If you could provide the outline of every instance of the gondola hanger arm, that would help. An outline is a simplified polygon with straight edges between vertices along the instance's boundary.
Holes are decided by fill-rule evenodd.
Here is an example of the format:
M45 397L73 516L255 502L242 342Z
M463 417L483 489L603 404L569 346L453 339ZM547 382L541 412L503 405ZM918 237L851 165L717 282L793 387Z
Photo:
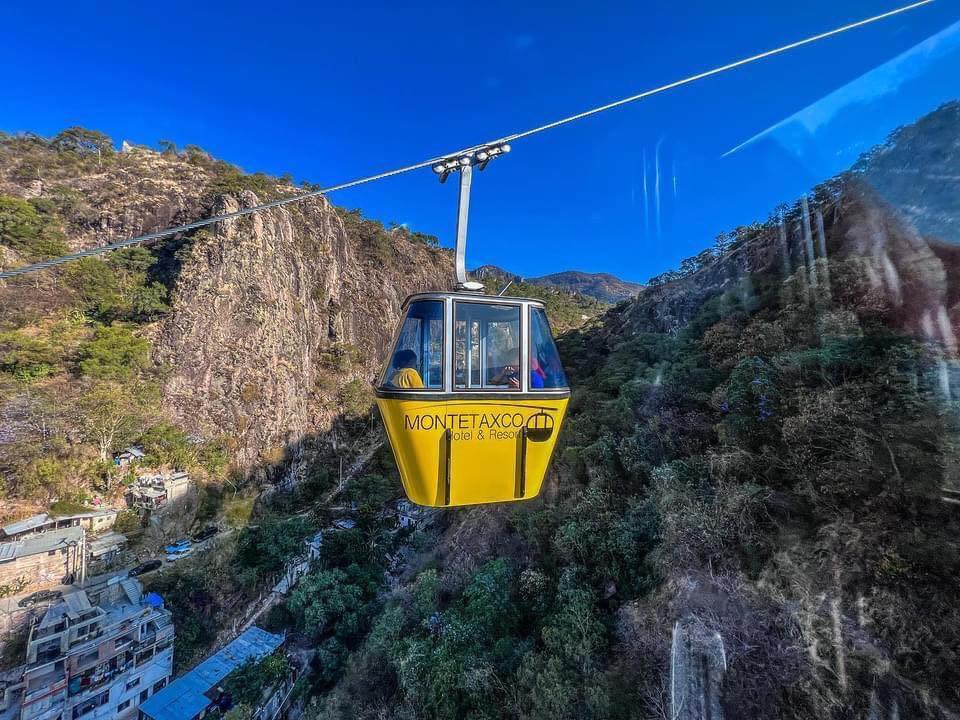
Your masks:
M451 173L459 172L460 176L456 233L455 258L455 289L471 292L483 292L484 284L467 279L465 255L469 214L470 197L474 167L483 172L491 160L509 153L512 147L503 141L493 144L479 147L445 158L433 166L433 170L439 177L440 182L444 183Z

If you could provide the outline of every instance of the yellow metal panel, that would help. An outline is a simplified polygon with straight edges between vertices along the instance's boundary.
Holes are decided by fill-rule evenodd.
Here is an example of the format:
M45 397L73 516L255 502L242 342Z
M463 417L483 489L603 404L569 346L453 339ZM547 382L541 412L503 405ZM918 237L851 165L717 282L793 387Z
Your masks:
M417 504L437 507L467 505L530 499L538 495L553 452L569 399L527 398L422 400L379 397L377 401L408 497Z

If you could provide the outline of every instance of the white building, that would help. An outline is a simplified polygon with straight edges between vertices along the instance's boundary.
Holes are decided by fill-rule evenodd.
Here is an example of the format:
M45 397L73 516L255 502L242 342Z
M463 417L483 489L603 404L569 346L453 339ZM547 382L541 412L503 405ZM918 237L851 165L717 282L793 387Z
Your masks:
M139 477L129 492L131 503L135 508L150 510L157 510L166 506L171 502L186 495L189 491L192 485L189 475L181 470L170 474L143 475Z
M172 675L173 643L174 632L170 612L164 608L162 599L154 593L143 594L139 581L117 577L104 585L95 596L96 604L92 604L87 592L81 589L66 595L60 602L50 607L30 632L25 664L0 678L0 720L105 720L110 717L125 720L136 717L139 705L167 684Z

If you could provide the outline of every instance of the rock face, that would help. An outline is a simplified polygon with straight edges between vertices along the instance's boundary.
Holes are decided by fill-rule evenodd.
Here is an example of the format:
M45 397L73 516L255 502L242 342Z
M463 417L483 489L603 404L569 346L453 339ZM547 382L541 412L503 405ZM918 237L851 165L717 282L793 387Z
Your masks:
M937 237L953 243L960 243L960 195L957 191L960 180L957 169L960 164L960 101L954 100L912 123L895 131L886 142L866 154L855 166L854 171L873 187L885 201L899 208L906 218L924 235Z
M612 311L611 318L617 332L676 332L683 328L707 299L726 289L751 294L750 276L778 269L784 277L803 269L803 286L796 291L807 294L804 300L830 302L832 262L852 259L876 297L895 306L901 328L943 343L952 350L957 346L948 326L957 324L960 313L960 290L947 282L959 260L960 177L955 170L960 162L960 101L953 101L893 133L886 143L865 154L851 170L823 184L810 196L782 209L768 221L745 229L744 237L732 250L682 279L644 289L637 301Z
M246 466L271 457L310 433L325 428L336 413L330 401L349 379L369 381L382 363L404 297L411 292L446 287L453 272L448 253L425 246L399 233L392 238L389 257L371 252L370 244L348 234L338 213L321 197L216 225L212 231L200 233L185 251L174 291L173 312L162 324L156 338L156 357L170 369L164 392L168 408L179 424L205 437L227 435L235 441L238 462ZM251 191L243 191L238 198L225 195L211 211L217 215L261 202Z
M188 222L203 215L209 203L205 201L206 191L216 174L209 169L177 156L167 156L140 147L112 156L109 162L98 164L91 160L68 162L69 156L25 141L17 145L0 147L0 193L26 199L45 197L55 204L66 222L65 237L71 249L82 249Z
M899 209L890 206L858 176L844 176L821 188L817 196L802 199L777 222L769 221L749 241L681 280L646 289L635 301L616 307L606 316L611 340L638 332L677 333L685 327L707 300L723 292L732 292L746 308L764 288L754 287L753 278L767 272L795 278L782 292L792 293L792 301L827 310L836 292L863 295L878 308L886 308L899 329L942 345L952 356L958 350L957 335L960 330L960 288L956 287L956 269L960 263L960 248L920 234Z

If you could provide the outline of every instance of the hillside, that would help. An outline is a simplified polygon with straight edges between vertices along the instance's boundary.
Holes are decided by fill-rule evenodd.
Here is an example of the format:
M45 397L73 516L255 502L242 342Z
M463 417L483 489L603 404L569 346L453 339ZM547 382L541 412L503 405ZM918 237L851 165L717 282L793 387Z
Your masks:
M887 142L875 148L859 160L853 170L887 202L907 217L922 234L939 238L954 243L960 243L960 198L956 191L960 179L957 175L957 169L960 164L960 144L957 137L957 127L960 122L960 100L947 104L913 124L899 129L888 138Z
M182 433L228 444L235 469L282 467L288 454L297 455L301 437L330 429L347 393L359 403L370 399L367 382L378 369L404 295L446 284L451 258L430 239L363 219L358 212L339 211L320 199L208 228L149 251L135 248L102 260L90 259L34 277L12 280L0 289L3 358L8 395L3 412L12 417L10 445L18 449L2 468L9 487L42 448L29 430L29 409L49 395L58 396L65 411L95 390L130 396L146 391L133 428L110 439L110 451L154 422L172 422ZM132 147L116 154L93 133L74 137L64 133L51 143L38 138L8 138L0 142L0 185L5 263L10 266L67 249L80 249L200 216L297 192L291 185L265 176L245 175L193 148L179 154ZM92 345L123 367L87 368L83 360ZM67 435L63 458L83 452L83 443ZM84 486L79 476L94 470L69 471L66 482Z
M491 285L487 290L494 293L511 282L522 282L529 286L549 288L594 299L600 302L612 304L637 295L645 287L639 284L622 280L608 273L590 273L579 271L566 271L533 278L525 278L493 265L485 265L474 270L473 275Z
M615 303L635 296L645 287L640 284L622 280L608 273L587 273L579 271L565 271L544 276L526 279L531 284L547 287L555 287L594 298L607 303Z
M452 273L450 252L438 248L436 239L381 224L317 199L208 228L145 250L125 251L103 261L90 260L0 287L0 318L8 367L15 373L41 372L29 386L30 395L64 392L76 402L93 379L79 367L85 346L108 328L145 352L136 373L121 372L139 388L141 379L158 394L149 411L173 423L182 433L229 444L233 466L245 473L255 468L287 468L285 460L300 455L300 438L332 429L346 402L361 412L370 400L369 382L379 368L403 299L410 292L447 287ZM84 248L295 193L299 188L265 175L248 175L194 147L161 152L127 145L117 153L108 139L92 131L69 129L50 142L33 136L0 138L0 219L6 228L0 246L0 266L13 266L51 254ZM578 326L604 309L597 301L571 293L518 285L510 292L527 291L546 300L552 321L561 331ZM30 444L23 388L12 385L13 399L4 405L11 445ZM13 355L48 352L53 356L38 370L20 368ZM4 465L8 485L29 461L18 450L19 460ZM82 312L70 326L71 345L64 345L61 315ZM112 445L135 438L135 431L113 439Z

